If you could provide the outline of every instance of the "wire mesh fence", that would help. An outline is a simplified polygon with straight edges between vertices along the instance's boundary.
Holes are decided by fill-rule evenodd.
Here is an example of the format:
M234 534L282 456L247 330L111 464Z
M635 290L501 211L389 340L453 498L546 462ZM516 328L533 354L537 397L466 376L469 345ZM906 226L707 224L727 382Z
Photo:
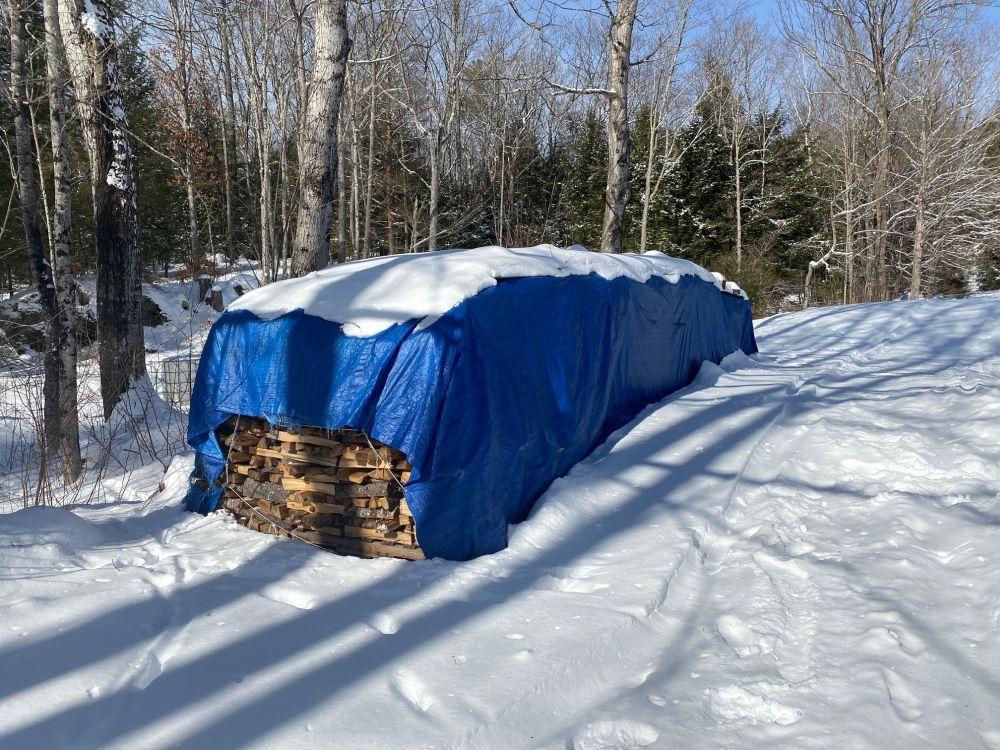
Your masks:
M199 361L198 357L186 355L177 355L150 363L149 368L150 379L158 394L172 407L187 412L190 406L190 401Z

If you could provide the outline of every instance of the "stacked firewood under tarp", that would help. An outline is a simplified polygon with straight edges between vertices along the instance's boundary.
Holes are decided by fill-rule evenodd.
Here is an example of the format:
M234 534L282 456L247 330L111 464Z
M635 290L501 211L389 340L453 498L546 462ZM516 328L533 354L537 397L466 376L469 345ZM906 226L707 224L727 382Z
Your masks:
M226 484L221 505L231 512L241 524L256 530L300 539L338 553L367 557L395 557L407 559L423 559L413 519L403 495L403 485L408 481L411 468L404 454L353 429L280 428L263 420L241 416L232 418L218 428L217 435L228 465L221 478Z

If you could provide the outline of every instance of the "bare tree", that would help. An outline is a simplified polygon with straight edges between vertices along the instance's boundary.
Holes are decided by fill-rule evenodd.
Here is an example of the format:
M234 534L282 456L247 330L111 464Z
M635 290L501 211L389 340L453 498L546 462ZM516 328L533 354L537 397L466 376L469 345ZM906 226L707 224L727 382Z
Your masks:
M997 62L996 51L967 32L929 42L906 72L905 84L912 92L902 117L901 180L905 180L905 199L899 212L905 220L912 221L912 258L909 264L911 298L920 297L924 289L924 265L930 259L933 268L943 262L966 266L980 245L998 231L995 208L1000 202L997 171L988 162L988 151L992 142L991 131L1000 114L997 85L988 73Z
M437 250L440 233L439 216L442 175L449 173L457 160L455 151L449 151L459 118L464 85L463 77L474 47L478 28L474 22L477 8L473 0L449 0L411 15L401 27L405 35L397 36L394 52L398 65L398 75L402 96L397 98L397 103L409 112L412 121L426 145L429 176L427 183L427 237L410 244L415 249L426 244L428 251Z
M60 325L55 332L57 340L53 342L59 361L59 448L65 479L69 482L75 481L81 473L82 463L80 452L77 383L76 282L72 265L72 217L71 196L72 186L66 129L65 104L66 91L64 70L65 62L59 24L57 0L45 0L44 10L47 84L53 169L54 199L52 209L51 253Z
M299 164L299 207L292 258L292 274L300 276L327 265L330 256L329 252L333 191L337 168L338 150L337 124L346 64L351 42L348 36L346 8L346 0L320 0L316 5L314 59L304 117Z
M892 160L899 146L898 118L907 100L902 88L902 78L907 61L970 12L977 3L946 0L802 0L796 3L782 2L782 27L785 34L822 72L827 82L871 123L864 128L870 135L869 152L864 157L869 210L861 217L867 245L864 294L867 299L883 299L890 293L887 273L889 241L897 230L892 224L892 202L899 187L891 178Z
M624 243L624 217L628 196L631 146L628 99L633 29L635 24L638 5L637 0L619 0L612 16L609 32L609 48L610 56L608 96L608 167L606 199L601 244L601 252L622 252Z
M693 0L678 0L671 19L668 35L671 39L668 55L662 65L656 66L649 93L649 107L650 119L643 189L639 253L647 252L650 209L667 175L676 163L678 156L675 149L674 122L671 116L677 95L677 81L683 51L687 42L690 29ZM690 115L689 110L682 114L681 120Z
M814 66L821 78L815 85L831 103L827 111L837 114L829 124L837 145L827 152L840 154L826 164L844 181L837 199L843 207L833 216L844 228L845 300L881 300L901 289L903 277L909 273L911 293L920 293L928 245L928 199L960 172L935 155L956 150L944 144L955 142L943 137L950 128L965 132L960 140L978 160L984 157L985 132L974 118L961 127L953 117L940 115L958 110L942 104L941 93L951 87L934 85L940 73L948 68L947 57L936 56L937 62L914 79L912 71L944 44L950 45L951 55L960 54L966 43L954 44L969 26L979 2L951 2L947 0L802 0L798 3L782 2L782 27L786 36ZM996 94L965 110L989 114ZM863 264L863 285L855 282L855 260ZM946 190L953 197L962 193Z
M777 133L778 121L768 116L775 103L773 85L775 78L772 61L774 48L765 31L755 19L737 14L717 23L719 35L710 50L706 67L709 73L707 96L716 99L715 111L720 127L728 142L733 170L733 214L735 218L734 240L737 274L742 272L744 236L743 228L747 189L744 176L751 165L763 166L770 152L770 142ZM761 169L761 174L766 176L766 170Z
M38 181L38 165L29 110L26 63L28 39L27 30L27 8L23 0L11 0L9 7L10 56L10 85L14 122L18 193L30 267L45 318L45 341L43 399L44 428L41 442L43 471L46 464L47 449L59 445L60 419L59 415L60 381L59 353L55 346L64 335L62 331L63 318L59 313L51 267L46 257L42 229L42 208L40 188Z
M180 106L180 118L183 156L181 164L187 200L190 259L193 268L199 264L202 254L198 226L197 200L195 180L192 87L192 56L194 16L194 9L191 0L167 0L170 33L170 49L175 65L174 75L176 91Z
M146 372L141 313L142 298L136 196L128 125L117 87L117 51L113 15L106 0L58 0L60 28L68 61L90 166L97 259L97 315L102 399L105 419L109 417L122 396Z

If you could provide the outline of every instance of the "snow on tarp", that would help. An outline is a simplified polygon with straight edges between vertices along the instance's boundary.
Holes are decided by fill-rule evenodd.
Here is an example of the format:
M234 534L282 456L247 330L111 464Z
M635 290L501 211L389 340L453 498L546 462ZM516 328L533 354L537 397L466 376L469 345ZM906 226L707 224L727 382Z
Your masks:
M468 298L506 279L544 276L553 277L594 274L607 280L623 277L643 283L656 276L675 282L683 275L692 275L715 283L715 276L696 264L653 251L644 255L595 253L578 246L565 250L548 244L529 248L510 249L492 246L466 250L458 249L390 256L334 266L306 276L274 283L241 298L228 309L249 311L261 318L270 319L298 310L339 324L347 335L366 337L382 332L394 324L423 318L422 327Z
M462 560L504 548L508 524L522 520L545 488L646 405L689 383L704 360L719 362L732 351L756 352L749 304L744 297L721 293L713 276L699 266L658 253L610 256L544 246L519 250L497 248L395 256L337 266L299 279L275 283L243 296L214 325L203 352L192 399L187 440L198 451L195 474L213 482L225 464L213 430L233 414L263 417L277 424L356 428L406 453L414 469L405 491L425 555ZM201 491L193 484L186 505L203 513L215 509L221 490Z

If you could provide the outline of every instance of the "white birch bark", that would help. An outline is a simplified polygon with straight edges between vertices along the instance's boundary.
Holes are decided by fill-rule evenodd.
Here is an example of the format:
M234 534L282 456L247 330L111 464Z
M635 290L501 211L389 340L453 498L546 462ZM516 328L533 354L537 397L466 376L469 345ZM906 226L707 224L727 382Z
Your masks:
M59 361L59 450L65 481L72 482L78 478L83 467L80 452L77 385L76 282L72 266L72 218L71 197L72 189L64 105L65 90L64 67L65 63L59 25L57 0L45 0L44 9L47 87L49 110L54 190L51 255L59 316L61 320L62 338L54 343Z
M136 191L126 117L117 88L117 51L113 14L106 0L59 0L59 20L90 165L97 260L97 315L102 399L105 418L109 418L114 408L133 382L145 375L145 356L141 318L141 274L138 241L139 228L136 206Z
M323 267L328 263L332 209L333 188L337 167L337 121L350 42L347 27L346 0L319 0L316 5L316 26L314 60L303 122L302 152L299 156L299 208L292 254L292 275L300 276Z
M628 97L630 60L633 30L637 12L638 0L620 0L612 18L610 34L610 60L608 110L608 165L605 208L602 232L601 252L622 252L624 240L624 217L628 196L631 145L629 126Z

